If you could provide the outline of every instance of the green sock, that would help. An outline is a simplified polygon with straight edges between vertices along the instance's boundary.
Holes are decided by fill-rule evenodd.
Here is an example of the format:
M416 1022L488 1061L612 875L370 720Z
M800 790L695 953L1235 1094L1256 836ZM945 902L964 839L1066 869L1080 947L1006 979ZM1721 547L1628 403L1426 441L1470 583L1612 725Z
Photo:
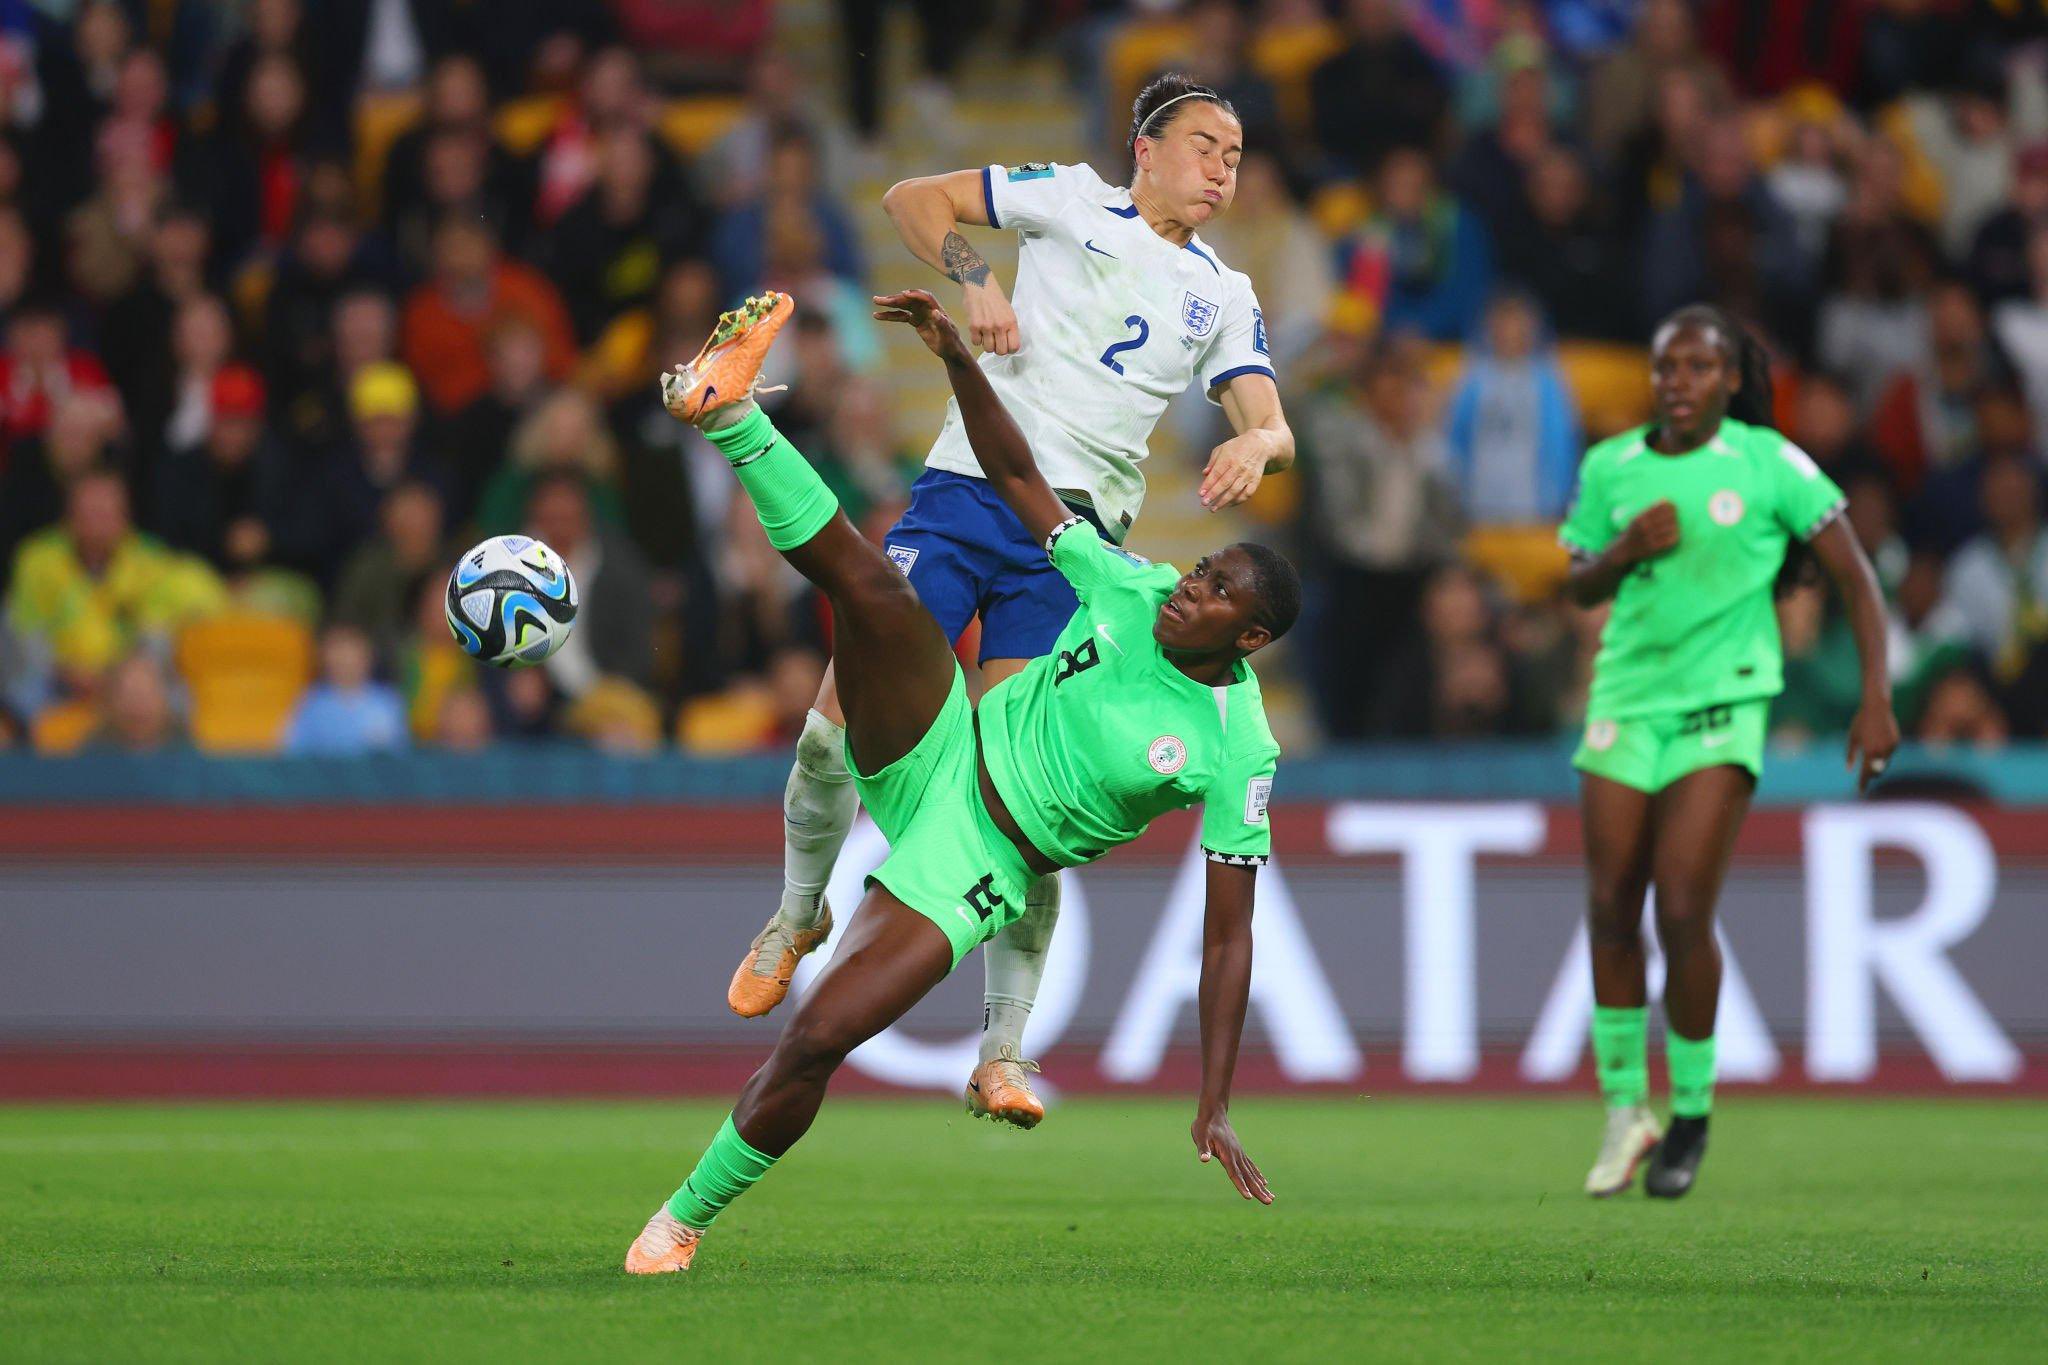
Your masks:
M835 497L802 454L776 430L768 415L755 408L738 421L704 433L729 461L750 498L772 545L780 552L797 548L817 534L840 509Z
M1687 1039L1667 1029L1667 1063L1672 1093L1672 1112L1675 1117L1700 1118L1709 1114L1712 1107L1716 1068L1716 1040L1712 1035L1700 1040Z
M1609 1007L1596 1004L1593 1011L1592 1036L1599 1082L1609 1108L1643 1105L1647 1100L1647 1007Z
M668 1201L667 1210L682 1223L700 1230L707 1228L726 1206L765 1175L777 1159L757 1151L738 1134L730 1114L688 1178Z

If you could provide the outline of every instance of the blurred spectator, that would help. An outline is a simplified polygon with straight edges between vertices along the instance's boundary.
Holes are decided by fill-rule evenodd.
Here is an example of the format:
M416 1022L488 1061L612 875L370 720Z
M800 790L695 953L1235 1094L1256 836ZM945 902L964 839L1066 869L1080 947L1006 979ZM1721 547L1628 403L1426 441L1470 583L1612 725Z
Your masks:
M509 317L522 317L538 330L545 342L547 373L554 380L566 378L575 361L574 333L559 294L537 270L501 255L490 229L474 220L452 215L441 222L434 237L434 274L408 298L403 318L403 354L437 413L450 414L478 398L490 385L485 342L493 328Z
M232 320L224 301L211 294L195 294L180 305L174 315L170 337L171 371L167 390L147 397L148 405L132 414L142 448L151 453L144 458L153 463L157 452L193 450L205 442L213 419L217 377L233 356L234 338Z
M2028 244L2035 230L2048 225L2048 142L2035 142L2014 154L2011 187L2007 202L1995 209L1979 228L1968 255L1970 282L1988 306L2024 297L2032 291Z
M281 558L325 584L332 582L347 556L374 531L385 495L405 481L423 481L438 490L446 487L444 468L420 439L419 390L405 366L381 361L358 371L349 390L350 438L317 464L318 473L301 479L287 530L280 530Z
M644 82L636 54L629 48L614 46L594 52L586 66L575 99L566 103L537 156L538 184L533 204L535 225L544 230L552 227L557 219L588 190L597 177L598 142L609 133L635 131L645 136L652 127L652 101ZM671 188L667 174L660 174L664 189Z
M320 679L302 696L289 721L284 740L284 752L290 755L347 758L403 750L410 744L403 703L395 689L373 679L374 657L369 639L355 626L335 624L323 631L320 643Z
M1645 0L1636 12L1636 27L1628 44L1604 57L1595 65L1588 87L1586 106L1586 133L1594 153L1607 161L1619 158L1626 147L1650 129L1656 118L1660 95L1675 75L1681 76L1712 105L1726 104L1729 95L1727 77L1697 47L1690 8L1683 0Z
M64 521L26 539L17 551L5 609L9 626L47 688L50 682L89 693L106 667L145 640L163 640L185 621L217 611L226 601L222 583L202 561L173 552L133 529L127 491L118 475L100 470L79 475L68 488Z
M155 654L143 648L128 655L111 668L105 681L101 723L86 743L91 748L131 755L157 753L186 747L189 741L174 704L163 664Z
M384 224L389 228L403 209L429 200L427 165L430 145L444 135L453 135L469 146L482 148L484 161L478 190L486 203L525 206L532 202L531 171L497 141L492 130L490 97L485 70L474 54L453 51L435 62L425 89L425 101L421 120L394 139L384 163L380 201Z
M1818 311L1816 351L1820 364L1849 380L1861 410L1866 411L1893 375L1919 364L1928 346L1925 292L1933 280L1936 248L1929 232L1908 213L1904 200L1903 169L1897 149L1883 139L1867 139L1859 154L1849 199L1831 235L1826 276L1830 292Z
M726 300L733 301L760 286L767 268L770 245L778 231L817 243L816 263L835 276L858 286L864 274L855 235L845 214L824 189L817 171L815 146L800 126L777 130L762 192L755 200L729 208L712 234L710 249Z
M478 497L502 464L517 429L548 395L545 340L537 328L524 318L513 314L494 327L486 341L491 388L443 422L443 445L450 459L451 501L447 518L452 525L467 522L475 510Z
M58 306L47 300L25 300L6 320L6 348L0 351L0 444L41 434L48 424L54 404L72 395L113 395L112 385L99 361L91 353L70 344L67 324Z
M511 255L525 250L532 235L523 188L509 176L493 181L494 141L486 130L449 126L429 133L422 151L420 194L393 207L388 228L399 262L408 278L418 278L435 270L435 236L440 223L454 215L486 225Z
M1278 159L1269 151L1248 149L1239 164L1237 192L1230 211L1204 229L1205 237L1219 254L1258 283L1258 293L1275 364L1284 368L1320 339L1335 283L1327 242L1311 220L1290 198Z
M2035 432L2048 432L2048 222L2034 228L2028 240L2028 260L2033 288L2027 297L2007 300L1997 306L1993 320L1998 339L2020 375L2033 416Z
M596 678L589 688L568 703L563 719L564 730L601 752L619 756L638 756L653 753L662 740L659 708L646 693L617 677Z
M333 595L332 620L358 628L372 644L379 660L396 660L412 630L421 592L443 583L449 567L449 552L444 540L441 496L430 484L407 481L390 490L379 509L379 534L358 548L342 568Z
M239 121L231 119L205 138L195 140L181 152L178 180L185 194L209 206L222 259L238 263L253 247L272 252L284 246L294 221L312 147L308 135L308 94L305 73L291 56L273 52L258 56L251 67Z
M554 225L544 255L550 276L568 298L579 341L589 345L617 315L652 299L664 263L680 256L700 254L706 234L706 212L693 195L672 190L658 198L654 194L657 163L652 140L638 128L623 128L605 134L595 145L596 178L591 188Z
M2007 201L2013 155L2028 139L2048 133L2048 127L2015 128L2007 112L2007 80L1996 66L1964 73L1942 96L1918 95L1905 101L1905 115L1918 151L1938 174L1942 191L1941 245L1948 256L1959 258L1968 251L1984 221Z
M1812 280L1794 223L1754 171L1742 125L1733 118L1711 121L1703 130L1686 184L1675 204L1654 216L1643 247L1645 325L1689 302L1704 299L1739 316L1766 319L1780 332L1804 316Z
M815 91L787 55L768 45L749 66L744 108L699 160L703 183L721 208L752 201L763 192L777 130L786 127L802 127L816 146L822 185L836 198L844 199L849 187L849 171L855 163L855 147L837 121L819 117L807 96Z
M280 395L294 397L317 388L327 380L335 365L334 316L339 301L356 290L388 290L394 273L381 246L364 236L349 213L321 207L300 216L291 247L280 259L264 312L263 335L267 378Z
M203 556L224 573L252 569L270 558L275 526L286 513L289 458L268 434L265 422L265 390L261 379L251 368L237 364L218 369L210 384L208 427L198 445L177 448L163 461L157 482L155 526L171 546Z
M605 426L595 401L581 390L564 387L538 403L514 431L503 462L478 495L476 524L483 534L503 534L522 530L535 486L550 473L570 473L582 481L598 518L613 528L626 524L617 482L619 460L616 441Z
M1858 107L1870 110L1890 103L1913 90L1930 88L1959 71L1967 38L1966 28L1947 7L1924 0L1873 0L1863 16L1855 94Z
M1989 386L2004 382L1978 304L1968 288L1958 282L1936 286L1928 300L1929 354L1915 368L1896 374L1880 393L1870 421L1873 442L1898 487L1909 493L1917 491L1929 472L1949 468L1967 459L1978 447L1975 419L1979 395Z
M0 318L11 314L29 294L36 281L36 243L27 223L17 207L0 207Z
M190 204L168 202L157 211L148 241L148 264L130 288L108 306L100 328L100 355L127 409L144 429L170 411L177 364L164 340L171 336L178 311L194 298L209 291L208 260L211 236L206 215Z
M142 269L154 220L168 193L168 182L160 159L155 126L110 119L99 132L95 156L99 171L95 192L67 216L65 231L67 250L67 278L80 295L98 305L106 304L132 288ZM153 54L136 53L129 60L130 66L151 71L160 90L161 68Z
M2007 720L1985 680L1973 669L1959 668L1946 673L1932 684L1914 738L1936 749L1964 745L1987 749L2003 746L2011 735Z
M442 701L433 726L432 741L435 747L446 752L473 753L485 750L494 742L495 734L490 706L480 690L472 687L450 691Z
M2048 635L2048 536L2042 535L2038 472L2016 458L2004 457L1989 461L1982 473L1981 502L1986 531L1963 546L1951 561L1939 611L1944 632L1975 650L1997 678L2010 681L2024 666L2027 654Z
M1488 306L1482 342L1468 351L1464 369L1450 402L1447 425L1449 469L1462 490L1465 517L1475 525L1522 525L1558 521L1563 515L1584 443L1575 403L1551 348L1542 335L1542 321L1527 298L1507 293Z
M647 563L628 539L595 521L586 484L573 473L554 472L537 479L528 498L525 528L563 557L576 577L582 603L574 630L565 644L544 665L556 687L569 698L582 698L604 679L621 679L645 687L653 673L651 581Z
M1568 337L1635 340L1640 334L1639 311L1623 281L1632 278L1622 245L1601 218L1593 202L1585 164L1576 152L1554 146L1537 155L1527 173L1528 218L1498 239L1501 274L1533 294L1561 335Z
M1395 148L1428 145L1434 141L1448 106L1448 90L1434 62L1410 34L1397 0L1346 0L1341 12L1346 45L1314 71L1309 81L1315 140L1331 174L1358 176L1378 173L1381 161Z
M1167 64L1218 93L1235 108L1247 147L1259 146L1280 154L1288 147L1276 93L1270 80L1247 64L1255 35L1242 8L1232 0L1194 0L1184 12L1190 30L1186 52Z
M1530 61L1509 71L1502 80L1500 105L1493 123L1470 134L1452 168L1450 180L1461 201L1483 220L1496 242L1521 228L1531 212L1525 184L1533 167L1557 142L1551 119L1548 75L1538 61Z
M1782 99L1779 107L1790 123L1783 155L1766 173L1765 182L1772 197L1792 218L1801 252L1810 263L1822 262L1831 230L1848 198L1848 183L1844 168L1854 133L1837 100L1825 92L1809 86Z
M1876 456L1862 434L1853 398L1844 382L1825 371L1815 371L1802 376L1796 388L1792 421L1786 433L1840 484L1855 468L1875 466Z
M1342 740L1392 732L1390 677L1384 663L1414 641L1420 629L1420 599L1428 575L1454 554L1458 526L1455 490L1448 479L1446 445L1433 420L1420 345L1411 338L1396 337L1376 345L1350 382L1313 395L1304 405L1300 425L1307 477L1311 480L1309 528L1319 562L1315 664L1318 707L1326 734Z
M61 518L71 485L79 478L103 465L119 425L119 412L108 394L69 396L59 403L44 434L16 443L0 476L0 557L0 586L4 586L17 547L31 534Z
M1403 147L1388 153L1378 176L1377 212L1355 236L1340 247L1340 273L1351 305L1368 323L1388 331L1412 330L1439 342L1464 339L1477 322L1490 285L1491 252L1483 225L1437 185L1433 165L1422 149Z
M945 4L935 0L913 0L909 10L918 28L919 60L911 86L902 93L920 127L944 127L953 117L949 84L966 43L978 26L976 12L972 8ZM854 130L866 142L873 144L881 131L881 97L885 79L886 17L892 6L888 0L839 0L845 65L844 78Z

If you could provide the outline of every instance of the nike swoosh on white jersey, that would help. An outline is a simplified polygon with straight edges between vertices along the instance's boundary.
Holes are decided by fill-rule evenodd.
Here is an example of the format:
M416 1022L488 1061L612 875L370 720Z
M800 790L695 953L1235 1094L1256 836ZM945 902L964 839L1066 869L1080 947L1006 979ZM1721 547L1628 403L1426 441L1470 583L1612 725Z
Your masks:
M1120 259L1120 258L1096 246L1091 239L1084 242L1084 248L1097 254L1101 254L1111 259Z
M1105 641L1121 655L1125 653L1110 634L1105 624L1098 624L1097 631Z

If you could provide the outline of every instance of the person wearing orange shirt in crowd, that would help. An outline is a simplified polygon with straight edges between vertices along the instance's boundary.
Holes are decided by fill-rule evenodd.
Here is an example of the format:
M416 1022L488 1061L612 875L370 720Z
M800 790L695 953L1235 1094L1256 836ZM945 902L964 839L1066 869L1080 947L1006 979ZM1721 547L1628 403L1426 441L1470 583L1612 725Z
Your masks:
M512 317L525 318L543 337L547 375L557 382L567 377L577 358L574 335L566 308L554 287L538 271L500 253L493 231L478 219L452 214L437 228L433 245L433 274L408 298L402 322L402 355L437 414L448 415L482 396L491 384L486 342L493 329Z

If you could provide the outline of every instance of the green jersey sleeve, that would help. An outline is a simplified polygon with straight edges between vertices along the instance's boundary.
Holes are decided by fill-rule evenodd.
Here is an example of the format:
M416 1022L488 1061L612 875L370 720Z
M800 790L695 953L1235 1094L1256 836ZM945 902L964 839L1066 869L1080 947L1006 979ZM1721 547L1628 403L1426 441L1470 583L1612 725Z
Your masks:
M1790 440L1780 438L1775 457L1769 460L1775 486L1777 519L1787 533L1803 541L1809 539L1847 505L1841 489L1804 450Z
M1251 753L1228 766L1207 791L1203 802L1202 847L1209 860L1242 865L1264 865L1271 853L1271 833L1268 811L1277 764L1277 749Z
M1152 592L1170 591L1180 574L1169 565L1157 564L1103 541L1089 524L1077 518L1055 528L1046 545L1052 563L1074 588L1077 597L1086 603L1098 592L1119 587Z
M1611 498L1603 474L1607 467L1603 446L1595 446L1581 461L1575 495L1569 513L1559 532L1559 539L1568 550L1589 556L1601 555L1613 540L1617 531L1613 523Z

